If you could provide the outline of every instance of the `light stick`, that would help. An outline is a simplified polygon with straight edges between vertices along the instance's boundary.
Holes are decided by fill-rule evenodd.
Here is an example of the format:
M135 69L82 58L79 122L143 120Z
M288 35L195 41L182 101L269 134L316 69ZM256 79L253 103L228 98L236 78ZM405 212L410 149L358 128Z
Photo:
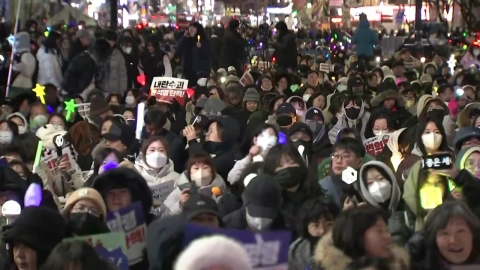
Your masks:
M40 159L42 154L43 148L43 141L40 140L37 146L36 156L35 157L32 173L37 173L38 166L40 162Z
M137 110L136 127L136 140L137 138L140 142L141 138L142 131L144 124L145 105L145 103L139 103L137 106Z
M45 87L39 84L36 84L36 87L33 89L31 90L34 91L36 93L36 97L40 98L40 102L41 100L42 104L45 104Z
M25 194L24 201L24 205L25 207L32 206L36 206L34 207L40 206L40 204L42 200L42 188L39 184L35 183L31 183L27 190Z
M66 112L67 110L66 118L67 122L69 122L72 115L75 111L77 106L74 99L70 99L72 100L66 101L64 103L66 107L65 108Z
M12 75L14 58L15 54L15 50L12 48L10 56L9 71L7 79L7 85L5 93L5 97L8 97L9 92L11 85L11 83L10 83ZM22 5L22 0L19 0L17 6L16 18L13 36L16 36L17 33L19 28L20 20L20 8Z

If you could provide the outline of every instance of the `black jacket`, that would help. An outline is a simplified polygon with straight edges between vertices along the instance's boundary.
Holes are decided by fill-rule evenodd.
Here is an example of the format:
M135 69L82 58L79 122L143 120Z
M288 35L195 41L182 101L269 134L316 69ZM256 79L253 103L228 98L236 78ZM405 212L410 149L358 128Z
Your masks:
M68 56L70 62L77 56L81 54L83 52L88 49L89 46L83 46L79 39L77 39L71 44Z
M237 74L243 72L243 65L246 61L246 43L239 33L233 30L228 29L225 32L222 46L220 47L222 48L219 60L219 67L227 69L230 65L236 68Z
M276 59L276 62L279 67L283 69L294 68L297 66L297 46L295 36L293 33L289 32L280 38L276 44L274 44L275 52L274 50L274 55Z
M90 84L95 77L96 67L96 62L93 55L89 51L84 51L70 62L63 76L62 85L62 90L68 93L72 96L80 95Z

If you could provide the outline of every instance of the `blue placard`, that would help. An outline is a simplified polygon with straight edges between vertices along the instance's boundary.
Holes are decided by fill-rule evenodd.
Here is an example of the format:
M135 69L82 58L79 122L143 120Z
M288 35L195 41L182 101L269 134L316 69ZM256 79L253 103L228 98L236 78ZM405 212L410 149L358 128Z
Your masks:
M114 266L118 269L125 269L125 270L129 268L128 260L126 256L123 252L121 248L117 248L112 250L108 250L102 246L95 246L94 248L99 256L104 259L108 260L110 264Z
M287 269L288 257L288 253L291 237L291 231L276 231L256 233L249 231L226 229L217 229L189 224L185 226L184 239L184 243L185 247L194 240L204 236L218 234L225 235L242 243L250 257L250 261L252 265L252 269L258 270L263 269L272 269L273 266L277 270Z

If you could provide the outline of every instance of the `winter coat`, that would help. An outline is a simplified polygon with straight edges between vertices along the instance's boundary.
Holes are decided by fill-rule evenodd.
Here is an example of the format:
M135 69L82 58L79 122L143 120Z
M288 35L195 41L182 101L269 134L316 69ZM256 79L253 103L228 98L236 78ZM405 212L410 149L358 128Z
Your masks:
M233 66L237 72L243 72L243 64L247 61L246 54L246 43L239 33L233 30L227 29L224 34L222 47L221 53L219 59L219 67L227 70L228 66Z
M299 270L310 269L314 264L312 256L312 246L309 240L303 238L299 238L291 244L289 248L288 259L288 270Z
M83 46L80 40L81 39L77 39L71 43L68 55L69 61L70 62L77 56L81 54L83 52L88 49L89 46Z
M359 171L360 180L359 182L361 195L364 201L373 206L381 208L388 211L389 216L388 225L392 238L392 242L402 246L406 244L411 235L411 230L413 229L414 217L410 217L403 207L404 203L402 197L402 193L395 174L384 163L377 161L371 161L364 164ZM365 177L366 169L370 167L375 167L379 168L385 172L392 187L392 189L388 205L382 205L376 201L369 191Z
M352 37L352 43L356 46L355 51L357 56L363 55L367 57L371 57L374 56L374 46L377 45L378 39L378 34L374 30L370 28L369 22L366 17L360 17L359 25Z
M152 192L154 200L154 206L159 205L166 197L161 198L162 194L165 194L166 192L171 193L173 189L177 187L176 183L180 175L174 171L174 166L172 160L169 159L167 164L157 172L156 170L149 167L140 155L135 162L135 167L142 176L146 181ZM173 182L172 185L168 185L168 191L164 189L166 188L165 183L169 182Z
M54 49L49 49L47 53L45 47L42 45L38 51L36 57L39 65L38 74L38 84L42 85L51 84L55 85L57 88L61 88L61 83L63 78L62 71L63 59L61 55L58 51Z
M318 179L320 180L326 177L330 174L331 165L332 159L331 161L331 157L326 157L328 158L323 159L317 168L318 174ZM364 154L366 155L363 157L364 162L368 162L374 160L375 160L375 158L368 154Z
M316 268L313 269L326 270L343 270L347 268L354 260L348 256L341 250L334 246L332 237L332 233L328 233L328 234L322 237L319 242L314 252L313 261L314 259ZM392 246L392 254L390 260L390 270L409 270L410 264L410 260L408 252L405 249L398 246Z
M123 94L127 89L127 82L128 78L127 75L127 71L124 58L122 54L118 49L114 47L111 52L103 71L103 76L101 84L98 88L108 94L114 93Z
M179 41L176 48L176 54L181 56L183 70L192 70L196 73L202 72L206 74L210 74L211 66L211 58L212 60L211 52L212 54L209 40L206 38L201 39L201 46L199 49L196 45L196 39L191 47L187 40L188 39L193 37L188 37L182 36ZM188 55L184 50L191 50L191 59L192 67L186 67L186 61L184 55Z
M35 70L37 66L37 61L35 57L30 52L29 48L25 51L16 51L17 54L21 55L20 62L13 65L13 70L19 73L18 74L12 84L12 87L25 88L31 89L34 87L32 80Z
M180 205L180 197L182 192L180 186L190 183L191 181L189 176L187 176L187 172L183 172L180 176L177 181L177 187L168 196L164 202L165 206L169 208L172 214L178 214L182 212ZM199 187L199 190L206 189L212 189L213 187L217 187L221 190L225 190L226 188L225 182L219 174L217 174L214 180L207 186ZM214 195L211 196L216 200L219 199Z
M383 107L383 102L388 99L395 99L395 106L391 110L393 118L397 123L397 126L402 126L404 122L406 122L412 115L405 107L406 101L404 97L396 90L388 90L382 92L374 97L370 101L372 108L378 108Z
M84 51L78 55L78 56L71 60L64 74L62 85L62 90L72 96L80 95L83 91L87 89L92 84L94 84L94 81L97 63L93 54L88 51Z
M274 44L275 52L274 50L274 55L276 58L276 63L279 68L287 69L289 68L294 69L297 65L297 47L295 35L293 33L289 32L280 39L278 43Z
M337 122L328 133L329 138L332 145L336 143L337 137L338 132L344 128L351 127L355 128L359 133L361 135L362 141L365 141L365 129L366 131L368 121L370 117L370 113L366 111L365 110L365 103L362 103L360 112L358 120L354 120L348 119L346 115L345 115L337 121ZM357 124L361 122L361 127L359 131L357 125Z
M168 55L158 49L158 51L153 53L153 54L147 51L143 52L140 57L141 68L142 68L145 76L146 86L150 87L152 82L155 77L172 77L172 69L170 61Z

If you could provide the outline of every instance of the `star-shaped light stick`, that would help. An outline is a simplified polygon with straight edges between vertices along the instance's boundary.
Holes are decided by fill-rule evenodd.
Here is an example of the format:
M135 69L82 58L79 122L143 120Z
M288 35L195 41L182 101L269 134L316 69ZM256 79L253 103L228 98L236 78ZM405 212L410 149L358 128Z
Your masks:
M74 99L70 99L72 100L66 101L64 102L65 106L65 110L67 111L66 118L67 122L71 120L70 119L72 115L75 111L77 107L77 104L76 104Z
M36 93L36 97L40 98L40 102L41 100L42 104L45 104L45 87L39 84L36 84L36 87L33 89L31 90L34 91Z

